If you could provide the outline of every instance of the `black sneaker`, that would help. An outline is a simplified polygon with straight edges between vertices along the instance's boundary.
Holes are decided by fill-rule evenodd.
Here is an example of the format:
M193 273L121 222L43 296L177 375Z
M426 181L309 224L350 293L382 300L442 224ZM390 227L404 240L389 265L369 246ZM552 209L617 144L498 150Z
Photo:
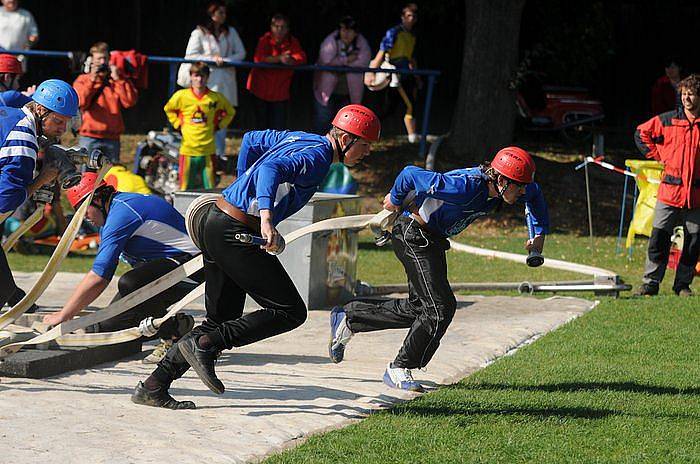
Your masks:
M652 284L644 283L634 292L633 296L654 296L658 295L659 290L658 286Z
M224 394L225 388L223 384L216 375L214 367L220 351L214 347L206 350L199 347L197 343L198 336L191 332L181 339L177 344L178 349L188 363L195 371L204 384L213 392L217 394Z
M144 386L143 382L139 382L135 389L135 390L131 397L131 401L136 404L144 405L148 406L165 408L174 410L187 409L196 409L196 405L191 401L178 401L169 395L167 388L161 387L155 390L149 390Z

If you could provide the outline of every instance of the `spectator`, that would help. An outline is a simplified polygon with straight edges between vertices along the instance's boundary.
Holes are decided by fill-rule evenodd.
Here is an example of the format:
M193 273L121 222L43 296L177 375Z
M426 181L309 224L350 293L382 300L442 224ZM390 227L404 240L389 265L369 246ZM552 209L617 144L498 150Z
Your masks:
M682 69L677 59L668 59L665 63L665 75L659 78L652 87L651 94L651 108L653 116L683 107L682 106L678 89L678 85L681 80L681 75Z
M215 61L218 66L211 69L207 85L209 89L221 93L235 109L238 105L238 93L235 67L221 67L224 60L237 61L243 60L246 55L246 50L235 28L226 25L227 12L225 4L218 0L209 3L206 9L207 20L198 26L191 34L187 47L185 57L191 59L195 59ZM216 144L216 153L219 158L225 160L226 127L224 127L216 132L215 140Z
M90 151L94 149L100 149L110 158L113 163L118 163L120 155L120 136L124 131L124 124L121 111L135 105L138 97L137 90L131 81L122 78L117 67L109 64L109 52L108 45L103 42L97 42L90 49L90 56L86 62L86 73L78 76L73 85L79 96L82 115L82 122L79 132L79 143Z
M417 14L418 8L415 3L409 3L402 9L401 24L388 29L380 44L380 49L370 64L370 68L379 68L382 63L387 60L398 69L417 69L416 59L413 57L416 39L413 29L418 20ZM391 87L396 88L398 94L406 106L406 112L404 116L404 122L410 143L418 142L419 137L416 131L416 124L413 113L414 106L417 96L417 79L412 76L397 74L398 78L392 77ZM395 94L391 94L389 107L383 116L390 114L394 109L397 102Z
M201 62L193 63L190 69L191 88L177 91L165 105L164 110L170 122L174 128L182 131L182 143L180 147L179 164L179 181L181 190L204 189L210 189L216 186L214 163L216 148L214 138L215 131L225 127L230 123L235 114L235 110L222 94L211 90L207 86L210 70L208 66Z
M293 74L292 69L271 69L253 68L248 76L247 88L256 98L256 122L258 127L262 128L283 129L286 125L287 103L290 97L289 91ZM270 31L266 32L259 40L254 55L255 62L295 65L306 63L306 54L302 49L298 40L289 33L289 20L285 15L275 14L271 20Z
M679 82L678 87L681 93L682 108L660 114L639 126L635 134L635 141L642 154L663 163L664 168L657 196L657 200L642 286L635 293L639 296L657 295L667 267L673 228L683 224L685 233L681 255L677 268L673 288L678 296L692 296L691 286L700 250L700 125L700 75L693 74Z
M0 11L0 44L0 48L8 50L21 50L28 49L38 42L39 38L39 30L33 15L28 11L19 7L19 0L1 0L3 7ZM23 67L23 72L26 72L26 62L25 57L20 55L19 59Z
M361 103L364 89L362 73L338 73L321 71L315 73L313 86L315 101L314 133L325 134L335 113L342 107L351 103L356 104ZM371 52L366 39L359 33L355 19L350 16L344 16L339 23L339 28L326 37L320 47L317 65L330 66L338 66L367 67Z
M20 108L31 101L31 96L34 92L36 86L32 86L28 88L23 92L19 92L19 79L22 74L22 68L20 62L15 56L7 54L0 54L0 106L7 106L16 108Z

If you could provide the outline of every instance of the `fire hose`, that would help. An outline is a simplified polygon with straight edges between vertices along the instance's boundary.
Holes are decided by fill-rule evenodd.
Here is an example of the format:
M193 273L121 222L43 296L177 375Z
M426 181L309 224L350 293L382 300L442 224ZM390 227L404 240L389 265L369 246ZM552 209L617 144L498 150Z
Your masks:
M94 193L94 187L86 199L76 211L72 219L53 253L49 259L39 279L25 297L11 309L0 316L0 329L4 328L15 320L34 304L39 297L44 292L55 276L60 265L66 256L75 237L79 230ZM98 176L95 188L104 177L110 167L109 163L106 163L98 172Z
M143 321L140 326L113 332L81 334L72 333L121 314L172 286L201 269L203 265L201 254L165 275L103 309L85 316L66 321L27 341L9 344L0 348L0 359L15 353L25 346L42 344L53 341L62 346L90 346L105 345L130 341L145 335L149 336L155 333L162 323L173 316L190 302L202 295L204 291L204 284L200 285L172 307L164 317ZM306 235L317 232L340 229L360 229L369 227L376 235L390 227L398 214L383 210L377 214L351 216L327 219L296 230L286 235L283 240L288 244ZM215 200L211 197L208 201Z

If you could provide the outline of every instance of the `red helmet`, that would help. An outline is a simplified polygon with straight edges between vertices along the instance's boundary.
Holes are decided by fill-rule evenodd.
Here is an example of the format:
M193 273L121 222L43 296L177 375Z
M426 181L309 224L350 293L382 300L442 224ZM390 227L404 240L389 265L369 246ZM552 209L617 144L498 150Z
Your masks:
M21 64L17 58L13 55L7 54L0 54L0 73L18 74L22 74L22 68Z
M349 133L372 142L380 141L381 126L380 122L376 115L368 108L362 105L355 104L351 104L340 109L333 120L332 125Z
M97 178L97 172L87 171L82 176L80 183L66 190L66 197L73 208L77 208L80 203L92 192ZM100 184L98 188L109 185L103 180Z
M534 161L530 155L524 150L518 147L511 146L501 149L495 156L490 166L495 169L500 174L516 182L524 184L528 184L533 182L536 168Z

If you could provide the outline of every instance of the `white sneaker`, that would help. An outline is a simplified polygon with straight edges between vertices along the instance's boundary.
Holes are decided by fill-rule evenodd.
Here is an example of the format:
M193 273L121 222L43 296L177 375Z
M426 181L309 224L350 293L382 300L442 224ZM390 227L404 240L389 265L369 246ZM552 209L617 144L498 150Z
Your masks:
M423 392L425 391L421 384L413 379L410 369L396 367L392 367L391 363L389 363L384 374L383 379L384 383L391 387L407 391L419 392Z
M329 346L329 357L334 363L338 363L343 360L345 347L352 337L353 334L347 324L347 319L346 314L341 306L335 306L330 313L330 320L331 334Z
M413 133L415 134L407 134L408 142L412 144L418 143L421 139L421 135L419 134Z

